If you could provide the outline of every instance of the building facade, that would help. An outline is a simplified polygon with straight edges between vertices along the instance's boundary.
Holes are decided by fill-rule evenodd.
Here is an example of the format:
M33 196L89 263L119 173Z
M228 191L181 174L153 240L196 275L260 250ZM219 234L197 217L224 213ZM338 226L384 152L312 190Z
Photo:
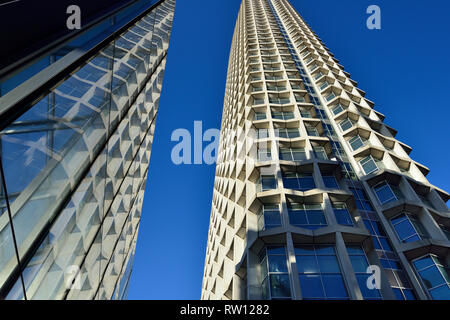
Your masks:
M387 299L391 300L428 299L450 299L449 275L450 253L450 214L447 205L449 194L430 184L426 177L429 170L409 157L411 148L395 138L397 131L384 123L385 116L376 110L373 102L365 98L365 94L287 0L242 0L232 41L226 87L202 290L202 299Z
M0 100L0 180L0 295L4 299L126 299L138 232L145 186L175 6L175 0L149 1L131 1L102 15L92 23L62 42L57 42L37 59L27 62L22 69L3 77L0 82L2 93Z

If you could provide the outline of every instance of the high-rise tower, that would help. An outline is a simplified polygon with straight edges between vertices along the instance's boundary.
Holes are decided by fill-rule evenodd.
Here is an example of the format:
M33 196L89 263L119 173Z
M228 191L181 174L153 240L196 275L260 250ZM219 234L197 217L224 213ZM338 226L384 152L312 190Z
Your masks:
M54 39L41 48L23 56L17 53L18 60L0 69L0 221L0 297L8 299L122 299L126 297L136 244L155 125L175 7L175 0L98 1L91 0L92 4L85 2L82 8L83 28ZM2 7L2 15L7 10L30 3L12 1ZM106 9L88 21L89 6Z
M450 247L450 216L447 204L449 194L430 184L426 178L429 169L409 158L410 147L395 139L396 131L384 123L384 115L375 110L374 103L364 98L365 94L293 8L287 0L243 0L235 28L230 55L221 131L201 299L450 299L449 277Z

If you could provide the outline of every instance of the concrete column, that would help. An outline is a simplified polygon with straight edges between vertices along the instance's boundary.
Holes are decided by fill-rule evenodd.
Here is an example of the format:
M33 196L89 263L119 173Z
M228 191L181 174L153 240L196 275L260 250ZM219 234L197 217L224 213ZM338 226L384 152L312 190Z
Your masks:
M288 257L288 268L290 276L291 289L292 299L295 300L302 300L302 295L298 277L298 269L296 263L296 259L294 246L292 238L292 235L289 231L286 236L286 245Z
M350 299L355 300L363 300L362 294L356 277L347 251L346 246L341 233L337 231L336 236L336 245L337 257L340 263L342 269L342 273L344 280L347 285L347 288Z
M327 193L325 193L323 194L324 206L324 213L327 220L328 225L336 225L338 224L333 210L331 201Z
M244 282L238 275L234 274L233 276L232 289L232 299L235 300L246 300L246 295L245 297L246 291L245 293L243 289Z

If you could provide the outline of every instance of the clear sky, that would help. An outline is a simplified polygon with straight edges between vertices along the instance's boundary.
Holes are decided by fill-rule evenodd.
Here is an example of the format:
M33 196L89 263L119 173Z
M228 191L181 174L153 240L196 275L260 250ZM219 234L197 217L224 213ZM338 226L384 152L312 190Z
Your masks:
M178 0L176 10L151 159L133 272L128 299L196 299L200 298L215 169L215 165L174 165L171 160L171 150L177 143L170 140L174 129L184 128L193 133L194 121L203 121L203 130L220 127L229 51L240 0L212 1L202 0L192 1ZM443 0L412 1L400 0L357 0L290 0L294 6L359 85L367 93L366 97L375 102L377 110L386 115L385 122L400 131L396 138L412 147L411 157L431 169L428 180L442 189L450 191L450 172L448 168L450 155L449 105L450 71L449 42L450 24L449 20L450 2ZM367 30L366 25L366 8L373 3L381 7L382 30Z

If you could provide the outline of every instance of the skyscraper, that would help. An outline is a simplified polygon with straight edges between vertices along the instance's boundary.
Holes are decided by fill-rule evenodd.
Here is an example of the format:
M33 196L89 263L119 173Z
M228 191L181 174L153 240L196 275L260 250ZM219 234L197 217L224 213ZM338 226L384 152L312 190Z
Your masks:
M47 43L41 50L24 57L17 53L20 63L8 65L8 72L1 72L0 123L1 160L0 165L0 298L13 299L122 299L126 297L133 262L155 125L176 0L139 1L111 1L109 7L87 21L81 30L72 32ZM90 5L107 6L106 2L93 0ZM87 18L90 4L86 3L83 17Z
M450 215L446 203L450 197L448 193L430 184L426 177L429 170L409 157L411 148L395 138L397 131L384 123L385 116L376 110L373 102L365 98L365 94L287 0L242 0L232 41L226 87L202 290L202 299L450 299L449 275L450 253Z

